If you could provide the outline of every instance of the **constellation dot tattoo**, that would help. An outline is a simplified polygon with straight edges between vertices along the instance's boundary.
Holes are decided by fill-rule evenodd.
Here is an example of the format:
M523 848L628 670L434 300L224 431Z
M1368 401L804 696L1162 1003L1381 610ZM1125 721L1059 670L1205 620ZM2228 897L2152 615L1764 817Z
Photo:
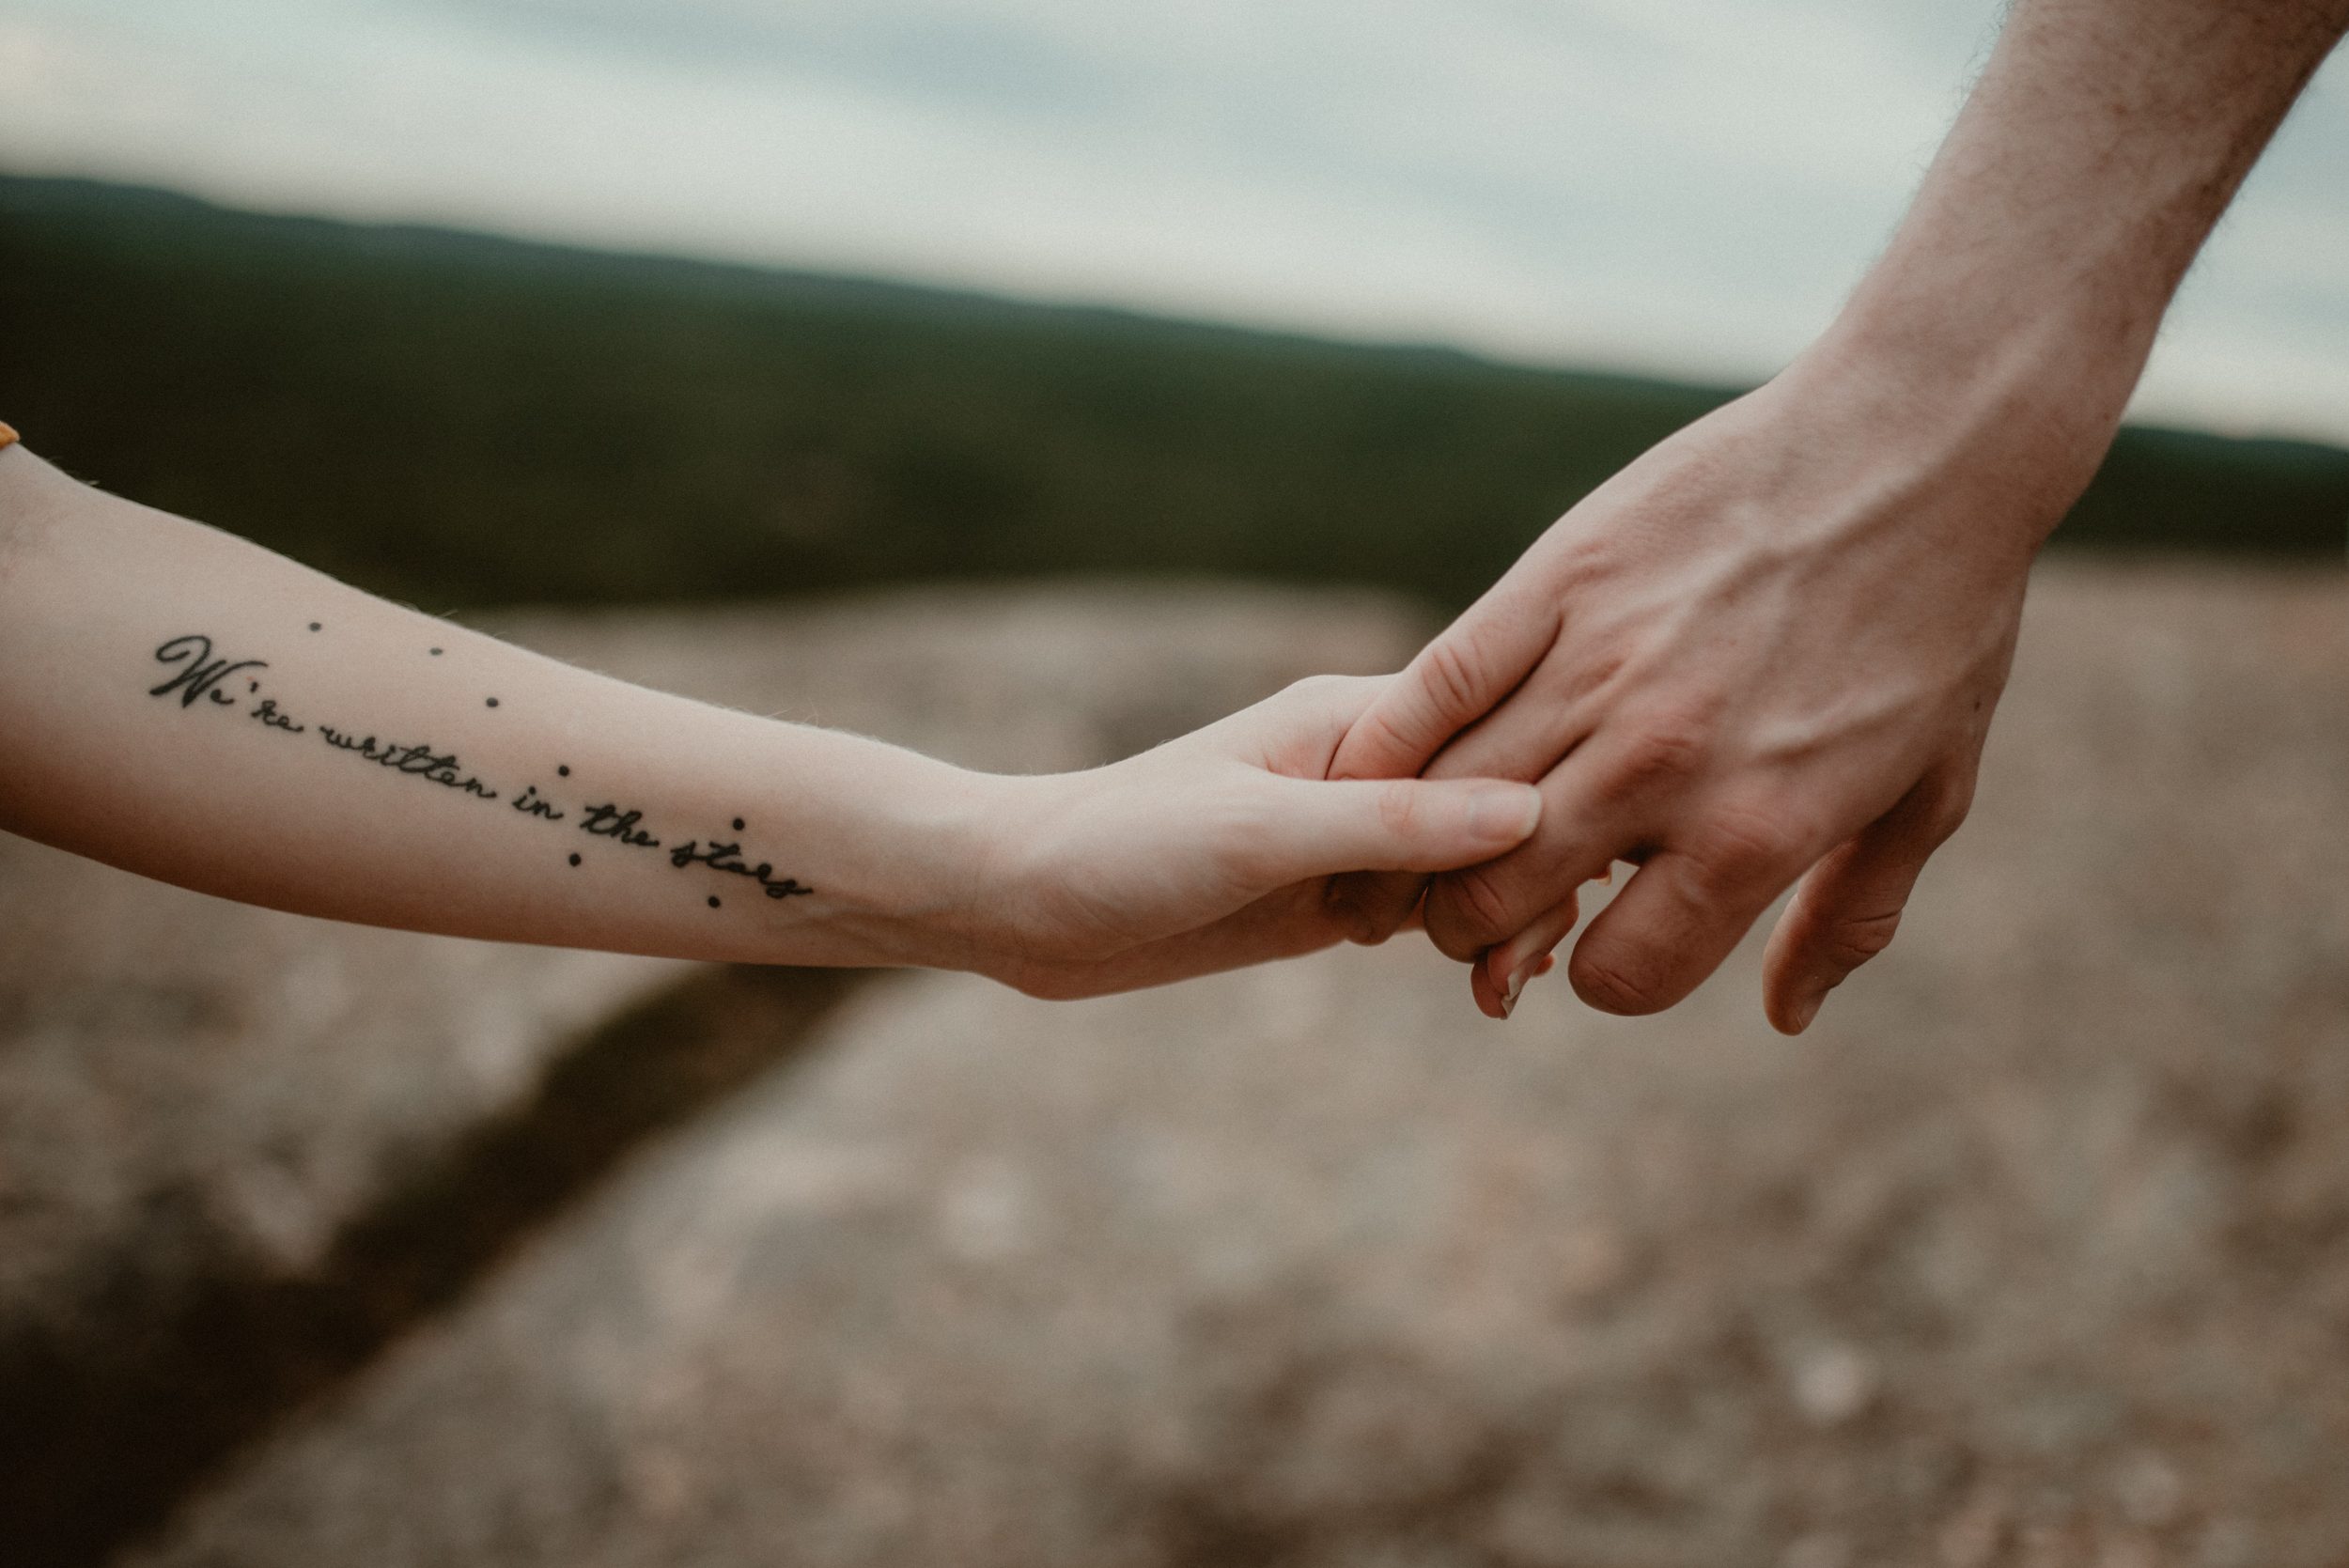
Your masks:
M558 765L557 770L558 776L568 777L571 771L568 765Z
M716 908L721 907L721 901L716 895L711 895L707 900L708 907L712 908Z
M568 857L568 863L574 867L582 865L582 857L577 853L571 853Z
M312 632L317 632L322 629L321 623L313 621L308 624L308 629Z
M428 652L431 656L436 657L443 655L443 649L438 646L429 648Z
M486 706L493 709L499 706L499 699L493 696L486 699Z
M744 818L735 816L732 820L732 829L737 831L744 831L745 826Z

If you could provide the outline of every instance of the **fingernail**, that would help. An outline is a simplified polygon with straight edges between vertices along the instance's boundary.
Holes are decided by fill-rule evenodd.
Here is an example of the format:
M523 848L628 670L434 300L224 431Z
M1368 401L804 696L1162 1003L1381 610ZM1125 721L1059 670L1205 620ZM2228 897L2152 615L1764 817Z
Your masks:
M1470 820L1471 830L1478 837L1501 844L1515 845L1531 835L1538 822L1541 806L1540 793L1528 784L1498 784L1481 791L1471 804Z
M1533 977L1537 978L1547 975L1556 968L1557 962L1554 954L1544 954L1533 970Z
M1539 958L1529 958L1521 963L1510 972L1502 987L1501 994L1504 1016L1511 1015L1528 981L1541 972Z
M1819 1012L1824 1001L1825 992L1812 994L1799 1001L1795 1008L1794 1016L1795 1032L1800 1033L1810 1026Z

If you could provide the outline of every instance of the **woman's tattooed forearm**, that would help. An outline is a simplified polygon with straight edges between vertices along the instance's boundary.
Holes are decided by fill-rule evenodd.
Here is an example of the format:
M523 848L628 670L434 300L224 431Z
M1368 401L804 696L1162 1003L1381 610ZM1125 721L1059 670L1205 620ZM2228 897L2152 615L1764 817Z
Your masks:
M176 700L182 709L201 705L237 709L266 729L292 736L315 734L324 745L385 768L488 802L508 797L510 810L531 820L551 823L572 821L576 831L632 849L661 849L663 841L645 824L645 813L614 800L563 802L550 797L537 782L525 784L518 795L494 788L465 766L455 752L301 720L260 692L261 672L271 667L266 660L216 658L212 638L194 633L172 637L155 648L152 658L174 673L148 690L150 696ZM791 877L777 877L770 862L748 861L739 839L689 839L670 849L664 859L677 870L700 869L754 880L767 898L781 899L815 891ZM568 866L582 867L583 856L575 851L566 856ZM569 779L572 768L566 763L555 768L557 778ZM738 835L747 824L738 815L730 823ZM713 893L705 900L711 908L723 901Z

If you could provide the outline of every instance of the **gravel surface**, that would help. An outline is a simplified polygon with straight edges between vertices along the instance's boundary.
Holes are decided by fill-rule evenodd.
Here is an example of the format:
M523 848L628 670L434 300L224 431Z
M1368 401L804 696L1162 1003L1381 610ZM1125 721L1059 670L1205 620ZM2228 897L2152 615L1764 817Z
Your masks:
M1506 1026L1475 1016L1461 973L1413 940L1124 998L1051 1007L958 976L899 977L870 986L821 1026L812 1050L645 1155L481 1288L196 1498L144 1568L241 1565L1065 1564L1315 1568L1683 1564L2326 1568L2349 1558L2349 582L2239 571L2058 564L2045 570L1973 821L1929 872L1900 943L1791 1043L1760 1022L1752 941L1711 986L1660 1020L1605 1020L1545 981Z

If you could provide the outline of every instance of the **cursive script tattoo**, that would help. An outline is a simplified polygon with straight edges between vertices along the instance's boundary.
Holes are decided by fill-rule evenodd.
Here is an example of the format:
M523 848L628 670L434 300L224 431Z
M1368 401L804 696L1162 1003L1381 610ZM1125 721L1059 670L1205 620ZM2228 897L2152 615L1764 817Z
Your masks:
M542 817L552 821L562 821L567 814L555 808L552 802L537 795L535 785L526 785L522 795L513 800L512 809L529 815Z
M288 715L280 710L274 698L262 698L248 710L251 717L266 726L296 734L304 733L308 726L295 721Z
M457 753L300 719L284 708L274 695L262 695L260 672L272 667L266 660L217 658L211 637L191 632L170 638L153 649L154 660L172 669L171 676L148 690L152 697L175 699L183 710L202 705L239 709L264 730L295 736L314 733L326 746L399 775L419 779L467 798L494 801L506 795L469 769ZM528 820L561 823L577 815L577 831L628 848L660 850L664 841L646 825L645 811L609 800L601 804L560 802L527 783L506 801L513 812ZM662 857L677 871L698 870L754 880L769 899L811 894L815 890L791 877L777 877L770 862L750 862L739 839L719 840L686 839ZM246 690L242 698L223 688L232 675L243 679ZM566 856L569 867L582 867L583 856L574 851ZM557 764L555 775L568 780L573 771L568 764ZM722 899L711 893L704 898L708 908L722 908ZM745 831L743 817L730 819L737 835ZM488 698L485 706L498 707L498 699Z
M778 899L813 893L811 889L789 877L774 878L772 865L763 862L753 867L742 860L739 844L712 842L705 847L694 841L687 841L672 850L669 858L672 864L681 869L698 862L714 870L749 877L758 882L768 897Z
M642 847L659 847L661 840L637 828L643 814L635 810L623 811L614 803L607 803L586 808L586 815L578 826L581 831L612 838L629 846Z
M499 793L470 774L462 773L456 753L436 753L428 744L403 745L397 741L380 741L372 735L358 738L321 723L319 733L329 745L358 754L389 768L488 800L499 799Z
M178 675L149 690L149 696L165 696L177 693L182 708L207 697L216 705L234 706L236 698L216 689L226 676L241 670L267 668L267 661L256 660L226 660L213 659L211 638L199 634L189 634L170 639L154 650L157 661L180 666Z

